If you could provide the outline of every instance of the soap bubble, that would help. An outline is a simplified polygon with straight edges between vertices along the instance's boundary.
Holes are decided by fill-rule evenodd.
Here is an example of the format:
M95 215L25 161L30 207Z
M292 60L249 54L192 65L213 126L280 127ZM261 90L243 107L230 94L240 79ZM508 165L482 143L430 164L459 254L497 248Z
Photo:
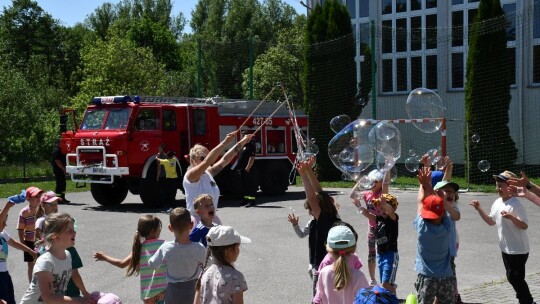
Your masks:
M352 122L349 116L345 115L340 115L331 119L330 123L330 127L334 133L338 133L339 132L345 127Z
M435 165L436 164L442 159L440 151L436 149L431 149L427 151L427 154L429 158L431 165Z
M408 153L410 157L411 156L416 156L416 151L413 149L409 149Z
M373 182L366 174L359 179L358 183L362 188L367 189L371 189L373 185L374 180Z
M424 119L443 118L445 109L442 101L438 94L429 89L423 88L417 88L410 93L406 102L406 111L410 119L414 120L417 119ZM434 133L440 129L442 121L438 120L439 121L427 122L419 122L413 121L413 125L421 131L425 133Z
M368 136L369 140L369 144L373 147L374 150L381 154L387 159L392 158L395 162L401 155L401 138L399 130L395 126L394 124L382 121L381 121L370 130ZM387 136L391 134L391 137Z
M471 138L473 143L478 143L480 140L480 136L477 134L473 134Z
M395 164L395 162L393 158L387 158L382 154L379 153L377 156L376 161L376 165L377 169L383 172L385 172L393 168Z
M311 144L307 147L306 152L308 153L312 153L310 154L317 155L319 152L319 147L315 144Z
M398 176L398 172L397 167L394 166L390 171L390 182L394 182L397 178Z
M482 160L478 162L478 166L479 170L483 172L487 172L490 168L490 162L486 160Z
M334 136L330 141L328 145L328 154L333 164L344 173L351 175L352 173L354 179L358 177L356 173L362 172L370 166L375 159L375 153L373 149L368 143L368 133L372 126L368 124L365 120L356 120L345 127Z
M413 173L417 171L419 167L419 163L417 159L413 157L410 157L405 160L405 166L407 170Z

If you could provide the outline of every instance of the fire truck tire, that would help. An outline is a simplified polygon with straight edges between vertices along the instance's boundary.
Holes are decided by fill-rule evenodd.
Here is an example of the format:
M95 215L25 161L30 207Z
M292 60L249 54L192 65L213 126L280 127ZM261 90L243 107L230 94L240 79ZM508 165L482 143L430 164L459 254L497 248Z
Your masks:
M285 161L278 161L274 160L267 163L264 171L262 171L260 176L261 182L261 190L264 195L274 196L275 195L280 195L286 192L289 184L288 179L290 169Z
M122 181L116 181L112 184L103 184L91 183L91 193L96 202L104 206L108 206L117 205L122 203L126 197L128 193L128 186L126 182Z

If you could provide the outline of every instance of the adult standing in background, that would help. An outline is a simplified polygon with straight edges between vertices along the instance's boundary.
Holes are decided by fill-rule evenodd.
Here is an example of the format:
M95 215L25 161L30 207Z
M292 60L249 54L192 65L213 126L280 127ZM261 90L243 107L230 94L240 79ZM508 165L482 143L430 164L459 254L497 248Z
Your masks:
M67 204L71 202L65 198L66 184L66 155L62 153L60 146L61 141L58 140L52 152L51 164L55 178L56 184L55 188L55 192L58 197L62 198L61 202Z
M218 208L220 190L213 178L232 161L233 157L241 150L243 146L251 140L253 134L246 135L230 149L218 160L221 154L229 144L233 142L238 131L230 132L215 148L210 151L201 144L197 144L191 148L189 155L190 166L184 176L183 183L186 200L186 207L194 218L194 224L196 225L198 221L193 204L194 199L201 194L209 194L212 198L216 211ZM221 223L217 215L214 217L217 224Z
M257 182L254 177L252 173L252 169L255 161L255 155L256 149L255 144L252 138L242 149L239 155L236 165L234 169L241 177L243 202L240 204L246 207L251 207L255 206L256 202L256 187L253 187L253 183ZM246 134L243 130L243 134Z

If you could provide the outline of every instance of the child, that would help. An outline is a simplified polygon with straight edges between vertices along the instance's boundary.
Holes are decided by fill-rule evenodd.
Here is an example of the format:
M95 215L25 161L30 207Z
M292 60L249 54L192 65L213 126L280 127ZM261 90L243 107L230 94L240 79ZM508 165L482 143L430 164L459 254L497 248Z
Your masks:
M308 203L304 202L304 207L312 217L306 224L304 228L301 229L298 225L299 217L294 216L294 213L288 214L288 220L292 225L295 232L299 238L303 238L309 235L316 222L315 221L311 212L311 210ZM317 270L311 262L308 266L308 274L309 274L312 279L313 277L313 273Z
M40 205L36 213L37 220L36 221L36 251L40 253L44 253L46 249L42 246L43 240L42 230L44 221L48 215L58 212L58 205L63 198L57 196L55 192L51 191L43 193L40 199ZM72 272L65 295L72 297L80 297L82 291L83 297L90 297L89 293L86 289L78 269L83 267L82 261L75 247L71 247L67 249L72 257Z
M25 193L26 199L29 203L29 205L21 210L19 214L19 219L17 227L19 238L21 243L23 243L30 248L35 248L35 225L36 215L37 209L40 203L40 198L43 191L36 187L28 187ZM24 261L27 262L28 268L27 272L29 283L32 277L32 272L34 265L35 261L33 256L25 252L24 255Z
M189 234L189 239L193 242L199 242L206 247L207 245L206 240L206 236L210 228L214 226L213 221L215 214L215 210L211 196L207 194L201 194L195 198L194 203L195 212L199 216L200 220L196 226Z
M381 216L371 212L368 212L366 208L361 207L362 214L367 218L376 222L377 226L377 237L376 241L377 245L377 258L378 262L380 279L383 288L396 295L396 284L394 284L399 263L398 244L398 228L399 216L395 212L399 203L396 198L389 194L382 194L379 199L372 199L372 205L381 207Z
M248 289L247 284L242 273L235 269L233 265L236 261L240 253L240 243L251 243L250 239L240 235L231 227L227 226L214 226L209 231L207 237L208 247L204 269L200 276L196 286L195 304L210 303L221 303L226 304L239 303L243 303L243 293ZM211 254L213 262L207 269L206 267Z
M8 202L0 213L0 283L0 300L4 300L8 304L15 304L14 288L12 280L7 268L8 246L24 251L36 258L37 254L35 251L22 243L10 237L10 235L5 231L9 209L17 203L21 203L25 201L24 197L20 200L18 196L13 196L8 198Z
M166 268L164 265L154 270L148 266L148 261L163 243L164 241L159 239L162 227L162 223L160 219L153 215L143 215L138 221L137 230L134 237L132 248L132 252L125 258L121 260L108 256L101 252L96 252L93 257L99 261L105 261L117 267L122 268L128 267L126 276L136 275L140 275L140 293L141 299L146 304L153 304L164 303L166 285Z
M195 296L195 285L205 259L205 247L200 243L190 241L189 234L193 226L190 213L187 209L180 207L172 210L169 217L170 219L169 230L175 234L175 241L167 241L162 244L154 255L149 259L148 263L149 267L156 269L162 265L166 265L167 281L166 295L165 302L168 303L192 304Z
M518 178L515 174L509 171L505 171L498 175L494 175L496 182L497 191L500 197L493 203L489 215L482 208L478 200L473 200L470 204L476 209L483 220L490 226L497 225L498 234L500 239L499 246L502 252L502 257L506 271L506 277L514 289L520 304L527 304L534 303L534 301L525 278L525 268L529 253L529 243L526 231L528 227L528 222L526 209L522 205L519 199L513 196L513 193L508 184L508 180L512 178Z
M21 299L20 304L25 304L36 303L40 301L47 303L67 303L71 302L86 303L96 303L96 301L86 298L74 298L65 296L66 289L72 272L72 266L71 255L66 249L74 245L76 233L74 227L74 220L70 215L63 213L55 213L48 216L44 222L43 231L45 241L48 247L47 251L38 258L34 266L32 281L29 287Z
M356 248L356 241L353 233L347 226L335 226L329 230L327 241L327 251L333 255L335 262L331 265L324 267L319 273L319 277L317 285L317 291L320 298L320 303L330 303L334 304L341 303L353 303L356 293L360 289L369 286L368 282L362 271L349 266L348 262L351 257L351 254L355 252Z
M418 304L433 303L435 296L439 303L447 303L451 304L455 303L455 290L454 292L455 279L450 265L451 251L451 240L452 236L451 219L445 215L445 204L442 198L436 195L431 185L431 172L428 166L418 170L418 177L420 184L418 194L417 215L413 222L417 235L417 250L416 255L415 270L418 274L415 286L418 296Z

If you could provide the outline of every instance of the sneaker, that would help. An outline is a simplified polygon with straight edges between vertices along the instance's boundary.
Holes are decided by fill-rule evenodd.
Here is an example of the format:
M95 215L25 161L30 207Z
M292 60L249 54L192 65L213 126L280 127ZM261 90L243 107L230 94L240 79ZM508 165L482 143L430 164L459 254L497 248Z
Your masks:
M458 304L463 304L463 301L461 299L460 294L456 294L455 297L455 303Z
M256 205L256 201L254 200L249 200L245 206L247 208L254 207Z
M377 285L377 281L372 279L373 280L370 280L369 284L370 286L374 286Z

